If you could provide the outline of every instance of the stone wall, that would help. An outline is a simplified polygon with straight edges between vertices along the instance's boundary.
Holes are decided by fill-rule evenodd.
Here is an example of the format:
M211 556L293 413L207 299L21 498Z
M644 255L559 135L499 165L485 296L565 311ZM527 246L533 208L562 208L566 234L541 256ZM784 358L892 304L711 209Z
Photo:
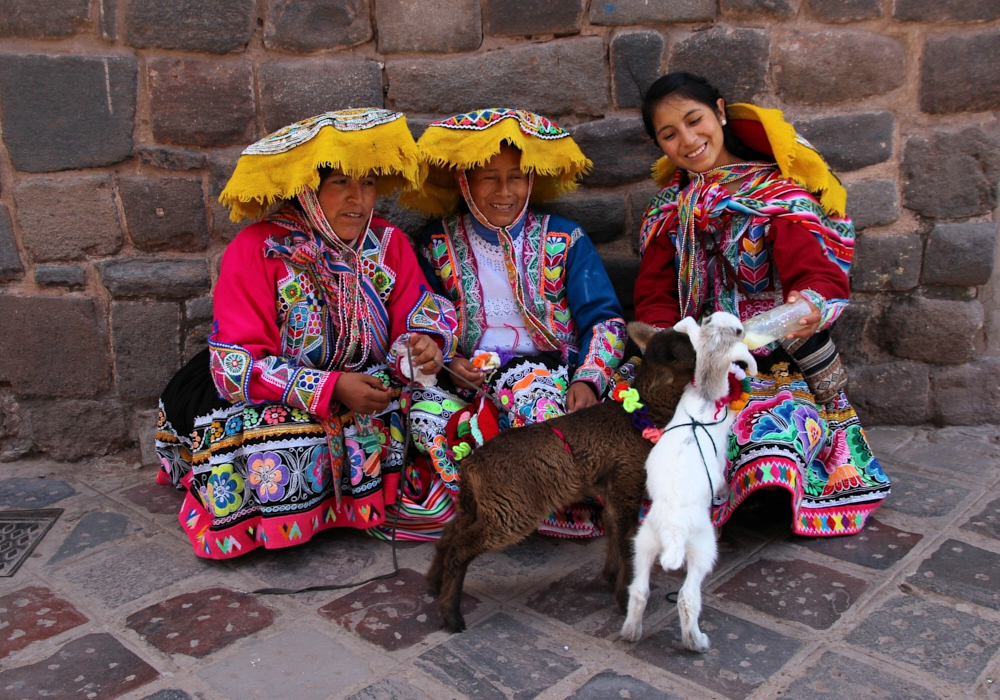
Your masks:
M324 110L378 104L408 112L417 131L433 117L502 103L537 110L567 126L596 165L581 191L551 208L581 222L597 243L624 301L629 302L637 265L637 228L653 186L647 175L657 152L642 133L637 107L641 92L663 71L685 68L709 76L732 101L747 100L783 109L843 176L860 233L853 275L854 303L839 323L837 341L851 367L853 396L868 423L972 423L1000 421L1000 282L994 265L1000 146L1000 3L993 0L292 0L0 0L0 461L38 452L57 459L74 459L134 446L151 429L150 412L166 380L202 346L211 321L210 293L222 250L238 229L215 201L242 147L284 124ZM411 233L422 221L386 201L385 212Z

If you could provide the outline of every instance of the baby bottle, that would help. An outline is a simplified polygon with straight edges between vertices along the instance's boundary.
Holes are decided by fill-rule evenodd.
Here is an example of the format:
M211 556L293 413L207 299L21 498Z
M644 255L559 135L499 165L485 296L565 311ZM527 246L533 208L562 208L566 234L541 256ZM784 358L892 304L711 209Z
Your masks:
M799 321L809 315L813 311L806 299L800 297L794 303L781 305L769 311L756 315L743 323L745 333L743 340L750 350L754 350L777 340L783 339L786 335L799 329Z

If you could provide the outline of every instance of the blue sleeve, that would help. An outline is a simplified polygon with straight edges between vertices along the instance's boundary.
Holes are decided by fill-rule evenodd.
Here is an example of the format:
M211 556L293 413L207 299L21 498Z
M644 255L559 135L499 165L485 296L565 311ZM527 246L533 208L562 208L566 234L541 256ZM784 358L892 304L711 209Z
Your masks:
M626 338L626 329L621 306L599 255L590 239L579 227L575 227L579 233L575 233L567 259L566 277L568 302L577 329L579 349L578 362L572 381L587 381L592 383L599 396L603 395L623 356Z

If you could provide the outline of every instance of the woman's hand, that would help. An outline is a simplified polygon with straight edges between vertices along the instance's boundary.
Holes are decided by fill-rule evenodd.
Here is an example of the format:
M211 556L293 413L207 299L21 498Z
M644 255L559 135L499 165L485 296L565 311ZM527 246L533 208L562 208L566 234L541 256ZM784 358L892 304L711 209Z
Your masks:
M449 364L450 369L467 381L476 386L482 385L486 375L472 365L470 361L464 358L456 356Z
M786 340L801 338L805 339L810 337L815 334L821 321L821 316L820 312L815 305L796 291L792 291L785 302L790 304L795 302L800 298L804 299L811 309L811 313L807 316L799 321L800 329L785 336Z
M598 398L588 382L580 381L571 383L567 393L566 404L567 409L569 413L598 404Z
M442 353L435 341L428 335L414 333L410 335L408 343L410 348L412 366L417 367L425 374L436 374L441 370Z
M333 393L333 399L341 403L354 412L360 414L375 414L385 410L389 405L391 398L391 391L379 378L361 373L342 373L337 381Z

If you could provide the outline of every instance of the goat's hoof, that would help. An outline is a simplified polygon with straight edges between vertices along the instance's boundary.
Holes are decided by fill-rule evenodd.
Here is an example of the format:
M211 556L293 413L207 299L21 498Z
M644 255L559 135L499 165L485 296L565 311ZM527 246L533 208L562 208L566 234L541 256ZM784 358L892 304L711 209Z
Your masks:
M685 648L698 653L705 653L711 648L710 641L707 635L699 631L693 631L688 635L683 635L682 641Z
M620 633L620 636L622 640L630 642L635 642L639 641L642 635L642 625L641 620L636 624L632 624L626 621Z
M442 627L450 633L460 633L466 631L466 625L463 617L460 613L453 615L442 615Z

